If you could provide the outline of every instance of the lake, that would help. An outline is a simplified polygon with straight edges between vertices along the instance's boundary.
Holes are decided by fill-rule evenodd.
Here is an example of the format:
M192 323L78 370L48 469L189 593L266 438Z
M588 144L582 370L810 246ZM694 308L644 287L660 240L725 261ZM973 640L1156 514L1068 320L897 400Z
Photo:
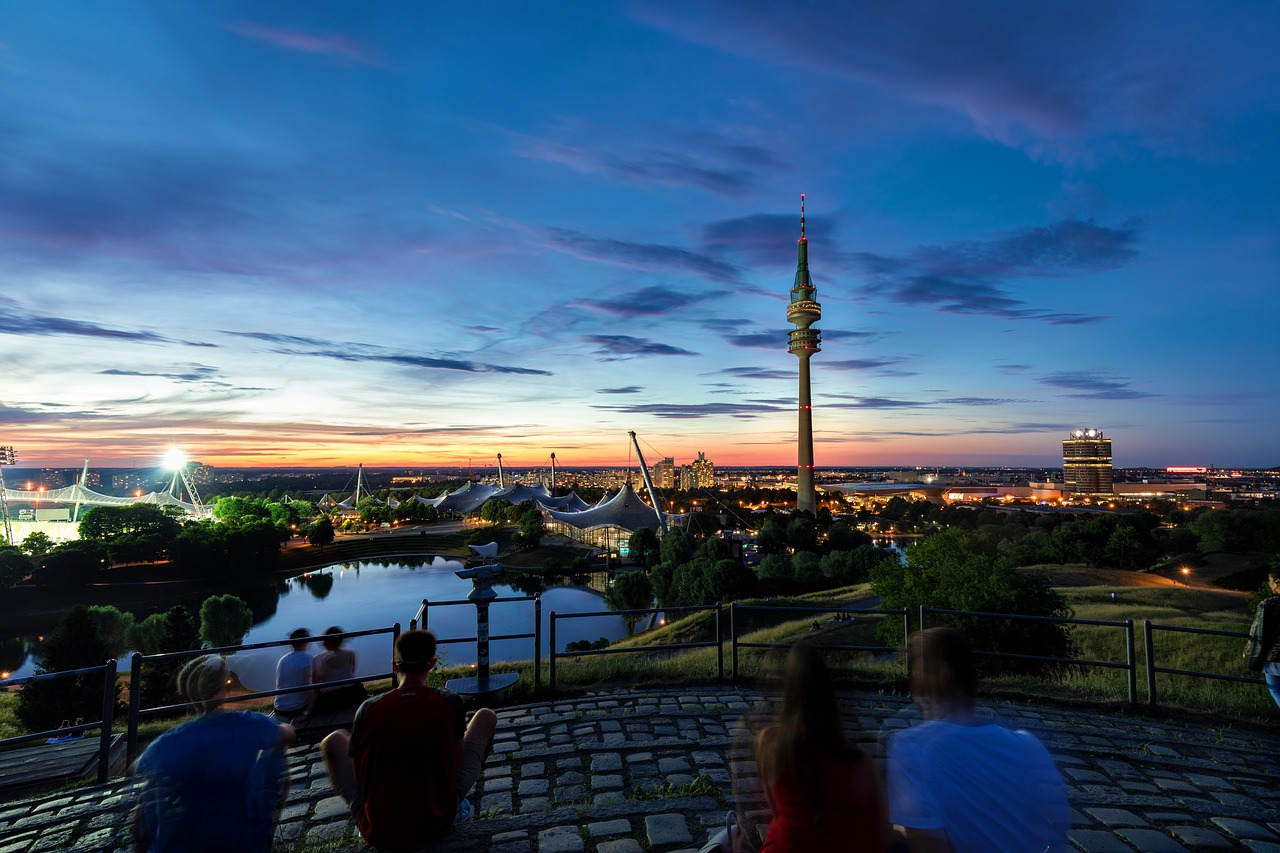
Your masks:
M286 638L292 630L303 627L318 635L333 624L350 631L387 627L398 621L406 631L423 598L433 601L463 600L473 590L472 582L455 577L463 563L438 557L431 560L375 560L336 565L285 580L269 582L242 594L254 612L254 625L244 639L245 644ZM543 657L549 653L548 614L581 613L607 610L600 596L589 588L574 586L549 587L542 593ZM627 634L622 618L609 615L564 621L557 624L557 651L575 640L619 639ZM232 668L246 687L257 690L273 687L275 663L288 647L245 652L232 657ZM428 626L441 640L476 635L476 607L468 604L430 609ZM532 633L534 602L498 602L490 606L490 634ZM352 639L349 646L358 654L358 675L390 671L391 650L390 634ZM0 666L11 667L13 678L34 674L33 638L16 638L0 644L5 657ZM490 661L533 659L533 639L491 642ZM467 665L476 662L474 642L442 645L441 654L443 666ZM525 596L508 584L493 585L500 598ZM121 660L121 670L128 670L127 656ZM318 643L309 650L319 652Z

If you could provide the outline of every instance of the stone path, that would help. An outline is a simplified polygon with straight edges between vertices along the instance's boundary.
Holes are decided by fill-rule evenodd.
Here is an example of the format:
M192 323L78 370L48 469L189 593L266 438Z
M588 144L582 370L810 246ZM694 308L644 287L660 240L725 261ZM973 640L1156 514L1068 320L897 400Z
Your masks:
M710 684L675 695L616 691L501 709L495 750L473 795L476 815L433 849L441 853L675 853L697 850L735 804L755 822L768 820L760 799L760 781L749 752L750 733L770 704L758 691ZM1075 710L1001 703L992 710L1006 723L1034 731L1051 751L1070 788L1074 848L1098 853L1242 850L1280 852L1280 731L1224 729ZM122 780L0 806L0 853L128 850L134 782ZM278 825L276 851L370 852L356 834L347 809L328 784L314 744L291 749L292 787ZM862 729L858 741L871 755L882 758L884 737L919 720L908 698L852 693L847 722Z

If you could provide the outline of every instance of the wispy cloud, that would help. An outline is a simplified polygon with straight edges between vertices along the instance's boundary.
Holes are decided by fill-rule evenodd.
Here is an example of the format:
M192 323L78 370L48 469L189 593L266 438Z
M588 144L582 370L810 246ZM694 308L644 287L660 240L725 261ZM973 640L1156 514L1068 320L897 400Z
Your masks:
M1039 378L1040 383L1053 388L1068 391L1063 396L1082 399L1108 399L1115 400L1152 398L1160 395L1137 390L1131 387L1128 382L1114 378L1110 373L1103 371L1063 371L1048 374Z
M639 386L632 386L598 389L596 393L614 395L627 395L640 393L643 389Z
M719 283L733 283L739 278L739 271L733 264L677 246L636 242L591 236L581 232L560 228L545 228L543 234L546 245L558 251L583 259L648 272L661 273L690 274Z
M391 352L369 344L332 342L303 337L273 333L224 331L225 334L266 341L278 345L271 351L283 354L323 358L349 362L383 363L412 368L480 373L548 376L555 375L546 370L488 363L453 357Z
M640 404L628 406L608 406L598 405L597 408L637 415L650 415L661 418L672 419L692 419L721 416L740 418L751 418L778 411L778 407L766 404L746 403L726 403L672 404L659 403L655 404Z
M1014 278L1068 277L1112 269L1125 264L1137 255L1137 226L1133 221L1117 227L1101 226L1092 221L1066 220L1047 226L1022 229L990 241L961 241L941 246L923 246L901 258L863 253L855 258L869 278L868 291L905 305L930 305L946 313L987 316L1011 320L1036 320L1055 325L1080 325L1100 322L1105 316L1056 311L1032 306L1012 293L1008 282Z
M790 370L757 366L742 366L722 369L718 373L729 375L739 379L787 379L794 380L797 375L794 370Z
M318 33L272 27L249 21L231 21L226 24L227 29L245 38L287 51L316 55L339 61L381 67L384 63L376 51L348 36L338 33Z
M211 347L216 345L204 343L179 341L148 330L131 330L109 327L85 321L35 314L22 309L11 299L0 297L0 334L31 336L73 336L122 340L144 343L173 343L199 347Z
M638 337L623 335L585 335L582 340L597 347L597 354L618 357L659 355L666 356L692 356L697 354L688 350Z
M630 318L645 316L658 316L685 309L693 305L724 296L726 291L717 291L700 293L675 290L664 286L656 285L638 289L612 299L597 299L583 298L572 300L567 306L606 313L617 317Z

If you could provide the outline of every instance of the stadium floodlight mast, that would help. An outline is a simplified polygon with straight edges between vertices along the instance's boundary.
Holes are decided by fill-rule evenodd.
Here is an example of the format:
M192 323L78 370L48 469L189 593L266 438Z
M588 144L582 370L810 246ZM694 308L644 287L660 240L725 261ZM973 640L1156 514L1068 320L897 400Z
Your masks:
M186 454L180 449L175 447L168 450L165 455L162 462L165 469L175 472L169 488L171 496L177 488L179 478L187 491L193 505L198 509L202 508L201 500L193 484L187 474L186 469L188 460ZM181 495L173 495L177 498Z
M14 545L12 529L3 474L3 467L15 465L17 461L16 452L12 446L0 446L0 513L3 517L5 540L9 545Z

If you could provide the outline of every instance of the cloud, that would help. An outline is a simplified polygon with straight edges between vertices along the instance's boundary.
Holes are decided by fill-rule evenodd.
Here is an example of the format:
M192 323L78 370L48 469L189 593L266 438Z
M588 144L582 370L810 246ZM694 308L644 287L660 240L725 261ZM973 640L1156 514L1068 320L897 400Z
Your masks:
M739 379L786 379L795 380L797 376L796 370L791 370L751 366L723 368L718 373L729 375Z
M794 268L798 260L799 214L799 200L797 197L795 214L760 213L712 222L702 228L699 239L701 248L710 253L733 255L744 259L753 266L773 267L788 266ZM832 235L834 221L832 217L808 215L806 219L806 233L809 238L824 245L836 245Z
M228 387L232 387L227 383L218 381L219 372L217 368L205 365L189 364L185 372L172 372L168 373L127 370L114 368L98 371L99 375L163 378L178 382L204 383Z
M0 297L0 334L35 336L73 336L122 340L146 343L174 343L200 347L211 347L216 345L203 343L178 341L149 331L118 329L84 321L29 313L17 307L13 300Z
M857 371L863 371L867 370L880 371L901 363L904 359L891 357L885 358L874 358L831 360L824 360L820 362L822 368L827 369Z
M624 335L585 335L582 340L598 347L597 354L615 356L663 355L672 356L692 356L698 354L681 348L651 341L647 339Z
M736 282L740 272L734 265L710 256L675 246L642 243L589 236L581 232L559 228L545 228L543 233L546 243L550 248L579 258L647 272L671 274L691 274L715 282Z
M681 310L693 305L725 295L724 291L693 293L655 285L628 292L624 295L614 299L598 299L580 298L567 303L569 307L593 310L625 318L662 315Z
M738 418L752 418L780 410L777 406L753 403L726 403L672 404L658 403L656 404L640 404L628 406L608 406L598 405L597 408L630 414L649 415L669 419L693 419L718 416L728 416Z
M786 349L787 339L785 330L781 330L742 334L729 334L721 335L724 341L734 347L776 350Z
M622 386L624 387L598 389L597 393L603 394L618 395L634 394L639 393L643 390L641 386Z
M930 407L932 403L917 401L910 401L876 397L856 397L848 395L829 395L833 397L848 399L850 402L823 402L817 408L860 409L889 409Z
M305 337L261 332L237 332L224 330L224 333L279 344L273 351L282 354L325 358L348 362L386 363L405 367L478 373L549 376L554 374L545 370L487 363L458 358L389 352L381 347L358 343L328 342Z
M776 171L780 164L775 156L766 148L708 132L678 133L665 128L654 128L652 137L663 140L658 144L639 144L630 137L620 137L611 129L578 127L565 131L581 140L573 144L545 139L522 137L515 153L526 158L562 165L584 174L600 174L648 187L655 185L690 187L732 198L742 197L757 182L761 171ZM580 139L589 135L598 137L590 140Z
M1074 392L1061 395L1071 398L1088 399L1141 399L1159 396L1151 393L1139 391L1130 387L1128 382L1115 379L1105 372L1071 371L1063 371L1045 375L1039 378L1039 382L1050 387Z
M940 398L936 402L940 404L974 407L988 407L1031 402L1027 400L1012 398L966 397Z
M296 30L275 28L248 21L231 21L225 25L227 29L245 38L287 51L307 53L341 61L373 66L382 66L383 62L376 52L345 35L334 33L312 33Z
M1113 269L1136 257L1137 227L1133 221L1113 228L1082 220L1065 220L1047 226L1022 229L990 241L960 241L942 246L922 246L902 258L865 254L856 255L856 261L870 278L866 289L903 305L933 305L937 310L952 314L981 315L1010 320L1036 320L1055 325L1080 325L1101 322L1105 316L1054 311L1034 307L1011 293L1006 282L1014 277L1061 278Z
M1009 5L1001 3L901 3L890 0L837 4L809 0L780 5L769 0L695 0L675 6L658 0L641 0L630 7L639 20L686 39L760 62L788 65L808 70L809 86L824 90L835 104L852 110L885 96L966 117L974 132L1041 157L1083 162L1136 147L1181 152L1204 136L1215 115L1257 104L1258 75L1275 75L1275 63L1266 58L1274 17L1224 15L1211 3L1182 7L1174 16L1160 3L1115 4L1107 0Z

